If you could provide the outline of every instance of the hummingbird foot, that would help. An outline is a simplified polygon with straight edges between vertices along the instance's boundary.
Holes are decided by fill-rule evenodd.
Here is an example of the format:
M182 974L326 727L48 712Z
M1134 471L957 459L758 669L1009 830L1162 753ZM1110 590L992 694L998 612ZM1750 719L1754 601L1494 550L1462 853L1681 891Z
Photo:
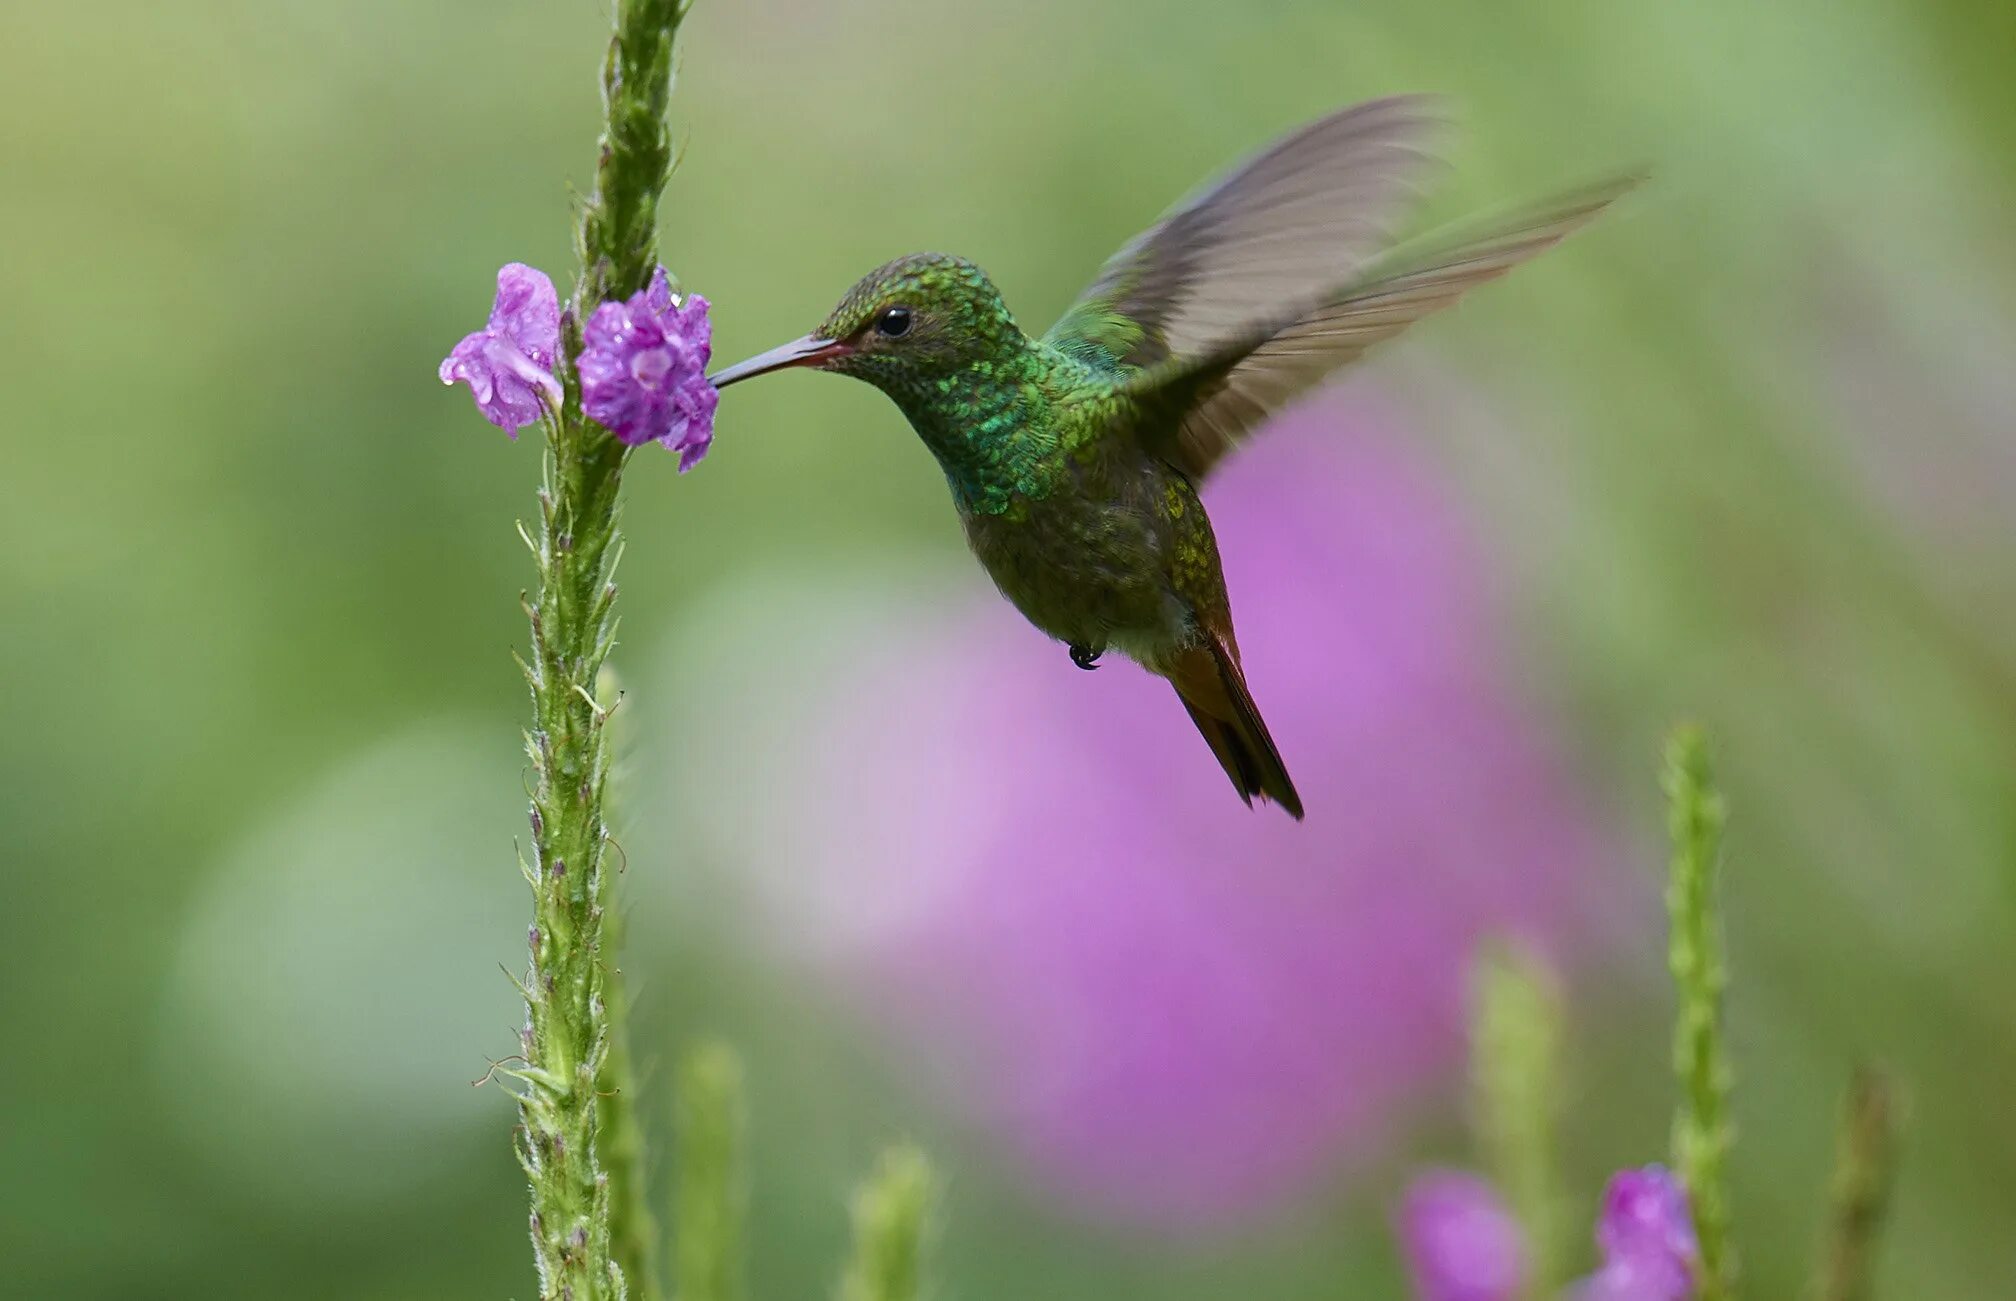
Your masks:
M1104 647L1095 648L1081 643L1070 643L1069 653L1072 663L1081 670L1091 671L1097 668L1097 662L1104 651Z

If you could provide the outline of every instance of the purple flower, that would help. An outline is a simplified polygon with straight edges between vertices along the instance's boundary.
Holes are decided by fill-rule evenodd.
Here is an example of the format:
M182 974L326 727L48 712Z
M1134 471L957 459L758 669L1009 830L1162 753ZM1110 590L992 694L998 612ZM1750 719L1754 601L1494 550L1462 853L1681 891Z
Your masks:
M1626 882L1548 728L1507 669L1491 608L1492 571L1455 498L1424 462L1414 430L1368 401L1327 395L1288 414L1209 486L1249 679L1309 807L1307 823L1242 807L1166 684L1117 660L1099 674L1081 673L961 565L943 588L930 576L881 573L767 601L790 620L739 637L703 670L777 722L774 736L738 716L741 745L683 759L686 822L734 879L769 950L904 1048L902 1070L990 1135L1046 1193L1122 1220L1180 1227L1260 1214L1375 1156L1423 1094L1461 1078L1468 965L1481 938L1510 933L1566 966L1625 929Z
M681 453L680 471L689 470L704 457L710 445L717 393L704 376L712 345L707 300L692 294L681 304L674 301L665 269L656 269L647 288L623 302L605 302L596 309L586 325L583 351L577 363L584 411L626 444L636 446L653 440Z
M1410 1187L1400 1214L1400 1231L1417 1301L1514 1301L1524 1290L1524 1239L1519 1225L1488 1182L1469 1174L1437 1171L1423 1175ZM1568 1301L1685 1301L1693 1295L1693 1267L1697 1250L1685 1189L1664 1167L1653 1165L1616 1174L1607 1189L1595 1237L1604 1259L1598 1272L1568 1289Z
M539 419L546 409L540 395L557 406L562 396L561 386L552 374L559 336L559 308L554 285L544 273L517 262L501 267L492 311L486 328L465 337L442 362L438 373L444 385L466 381L483 416L514 438L518 429Z
M1574 1301L1684 1301L1693 1293L1693 1268L1698 1252L1686 1191L1675 1177L1662 1166L1652 1165L1614 1175L1607 1189L1596 1235L1604 1260L1602 1267L1573 1293Z
M1437 1171L1419 1177L1408 1190L1400 1215L1400 1235L1418 1301L1517 1301L1525 1274L1525 1248L1518 1223L1490 1185L1482 1179L1465 1173Z

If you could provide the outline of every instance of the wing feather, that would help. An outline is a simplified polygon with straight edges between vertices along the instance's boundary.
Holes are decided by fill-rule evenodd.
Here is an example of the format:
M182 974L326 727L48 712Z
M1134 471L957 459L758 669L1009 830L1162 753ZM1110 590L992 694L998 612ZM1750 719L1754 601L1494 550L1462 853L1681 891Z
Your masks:
M1638 182L1629 176L1575 191L1517 216L1416 241L1377 260L1346 286L1246 328L1204 355L1175 358L1134 378L1127 387L1148 409L1179 413L1178 420L1153 422L1175 430L1167 445L1153 449L1197 480L1284 403L1426 315L1450 305L1470 289L1494 279L1572 234Z
M1435 99L1409 95L1372 101L1335 112L1288 135L1183 201L1108 261L1097 280L1048 333L1046 341L1097 364L1124 369L1144 367L1211 349L1256 320L1276 316L1283 304L1306 300L1312 286L1344 284L1389 241L1434 165L1426 147L1442 123Z

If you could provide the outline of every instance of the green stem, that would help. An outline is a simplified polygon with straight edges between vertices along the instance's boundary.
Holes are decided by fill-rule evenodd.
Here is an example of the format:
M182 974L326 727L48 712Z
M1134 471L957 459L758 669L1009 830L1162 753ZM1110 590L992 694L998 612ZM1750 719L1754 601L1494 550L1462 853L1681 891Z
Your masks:
M708 1044L693 1050L682 1063L675 1093L678 1112L673 1242L676 1301L738 1301L741 1296L742 1232L744 1189L741 1154L744 1119L742 1068L738 1057L724 1045Z
M1566 1202L1556 1161L1556 1133L1563 1093L1557 1076L1563 1029L1560 993L1553 975L1537 957L1509 946L1492 945L1481 954L1473 979L1472 1043L1473 1109L1488 1169L1522 1225L1532 1256L1523 1295L1534 1298L1553 1297L1565 1278Z
M927 1214L931 1196L932 1176L928 1162L920 1150L905 1144L885 1152L876 1170L856 1194L853 1205L854 1235L853 1258L839 1288L839 1301L916 1301L922 1290L922 1259Z
M543 1300L592 1301L626 1296L626 1282L612 1246L612 1186L599 1145L603 1107L598 1096L613 1044L607 970L614 962L613 938L605 930L607 829L604 802L611 755L606 727L611 701L596 696L597 680L615 636L613 572L619 548L617 520L626 448L582 415L575 367L584 316L606 298L627 296L642 288L654 263L656 206L672 156L664 112L671 84L673 43L684 6L671 0L621 0L602 80L606 113L594 192L584 204L578 240L582 268L564 327L560 372L567 396L550 432L536 541L537 589L528 602L534 723L526 739L533 772L531 881L534 895L533 962L524 986L527 1002L519 1154L531 1182L531 1229Z
M627 991L621 970L612 966L605 973L605 1001L610 1028L599 1091L599 1144L610 1180L610 1231L613 1254L635 1301L663 1301L658 1265L659 1227L651 1209L643 1132L636 1105L637 1089L629 1044ZM620 951L621 909L611 909L605 916L604 942L610 952Z
M1811 1294L1817 1301L1867 1301L1873 1292L1874 1248L1887 1209L1896 1163L1897 1104L1890 1081L1877 1071L1861 1070L1852 1079L1840 1121L1828 1223L1819 1270Z
M1668 799L1672 855L1667 898L1670 926L1669 961L1678 999L1673 1055L1682 1097L1672 1128L1673 1159L1688 1192L1700 1248L1700 1301L1725 1301L1732 1296L1737 1263L1729 1235L1730 1215L1725 1166L1732 1139L1728 1100L1733 1078L1724 1042L1723 999L1727 979L1717 895L1725 814L1723 802L1714 785L1703 735L1697 728L1676 729L1667 746L1664 783Z

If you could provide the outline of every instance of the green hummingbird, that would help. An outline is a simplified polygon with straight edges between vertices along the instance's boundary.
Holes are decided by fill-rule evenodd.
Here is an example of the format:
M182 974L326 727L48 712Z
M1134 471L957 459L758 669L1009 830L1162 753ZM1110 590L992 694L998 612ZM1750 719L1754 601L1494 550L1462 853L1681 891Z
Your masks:
M1245 681L1216 540L1198 491L1220 460L1284 403L1409 324L1562 240L1630 186L1628 179L1587 188L1505 220L1394 246L1391 235L1433 163L1425 145L1440 124L1431 99L1399 96L1345 108L1294 131L1183 201L1108 261L1092 285L1041 338L1022 331L984 270L964 258L929 252L897 258L860 279L813 333L716 373L716 388L793 366L860 377L893 399L942 468L971 548L1003 594L1041 631L1068 646L1072 663L1089 671L1110 647L1169 681L1242 799L1271 799L1299 820L1304 807Z

